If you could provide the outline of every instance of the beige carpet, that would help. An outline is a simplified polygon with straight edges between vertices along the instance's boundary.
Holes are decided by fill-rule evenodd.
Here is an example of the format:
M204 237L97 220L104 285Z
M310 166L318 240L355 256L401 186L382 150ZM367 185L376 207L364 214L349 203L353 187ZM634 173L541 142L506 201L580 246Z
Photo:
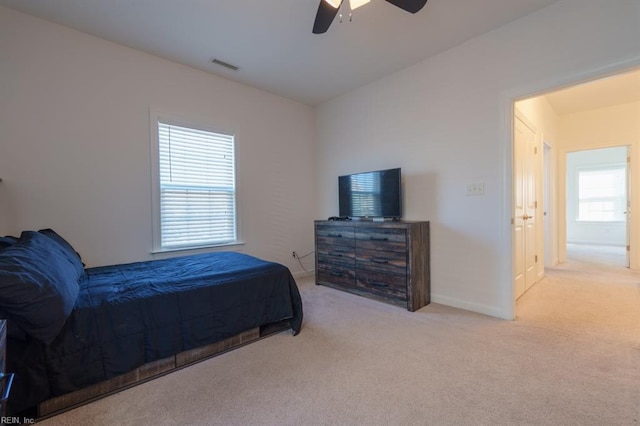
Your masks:
M304 300L305 318L301 335L279 334L44 421L44 425L549 425L640 425L640 275L621 268L594 268L576 261L554 269L518 301L518 320L506 321L432 304L415 313L313 284L310 278L298 280Z
M569 262L575 262L591 264L601 266L626 267L626 253L625 246L597 245L571 244L567 244L567 258Z

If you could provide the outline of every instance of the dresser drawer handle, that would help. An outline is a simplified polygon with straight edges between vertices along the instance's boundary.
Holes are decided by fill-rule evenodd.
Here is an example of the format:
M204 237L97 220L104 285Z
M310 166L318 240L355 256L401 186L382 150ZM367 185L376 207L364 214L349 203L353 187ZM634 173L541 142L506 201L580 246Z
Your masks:
M381 264L385 264L389 263L388 260L384 259L380 259L372 258L371 261L373 263Z
M343 274L342 273L334 272L330 272L330 275L336 277L343 277Z
M342 238L343 236L344 235L340 234L329 233L328 235L329 237Z
M329 255L332 256L339 257L343 257L343 254L339 252L330 252Z
M348 249L335 248L333 251L335 253L349 253L353 251L349 249Z
M368 283L374 286L381 287L386 287L390 286L386 283L376 282L371 281L373 282Z
M14 373L4 374L5 373L0 373L0 381L2 381L6 380L6 383L4 387L4 393L2 394L2 398L0 398L0 403L4 403L8 400L12 384L14 377Z
M370 240L377 241L387 241L390 239L387 237L375 237L371 236L370 239Z

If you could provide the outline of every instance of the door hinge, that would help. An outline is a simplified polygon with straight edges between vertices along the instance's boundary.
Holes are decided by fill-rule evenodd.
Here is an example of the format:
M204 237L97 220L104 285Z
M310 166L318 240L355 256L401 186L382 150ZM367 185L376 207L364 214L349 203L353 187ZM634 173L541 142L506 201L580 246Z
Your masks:
M514 218L511 219L511 224L513 225L515 222Z
M534 258L536 264L538 261L538 255L535 255Z
M538 202L536 200L534 203L534 207L536 210L538 206Z
M630 163L630 159L631 160L629 156L627 158L627 163Z
M630 251L630 245L627 245L626 247L626 251Z
M537 153L537 147L534 147L534 155L538 154Z

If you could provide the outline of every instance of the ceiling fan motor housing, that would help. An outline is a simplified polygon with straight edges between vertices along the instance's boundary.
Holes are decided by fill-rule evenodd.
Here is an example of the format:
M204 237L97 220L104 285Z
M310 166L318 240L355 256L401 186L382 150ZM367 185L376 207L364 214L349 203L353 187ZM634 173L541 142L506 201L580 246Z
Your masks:
M313 34L321 34L326 32L335 18L344 0L320 0L320 1L313 27ZM427 2L427 0L385 0L388 2L410 13L415 14L423 8ZM371 0L350 0L350 6L352 10L367 3Z

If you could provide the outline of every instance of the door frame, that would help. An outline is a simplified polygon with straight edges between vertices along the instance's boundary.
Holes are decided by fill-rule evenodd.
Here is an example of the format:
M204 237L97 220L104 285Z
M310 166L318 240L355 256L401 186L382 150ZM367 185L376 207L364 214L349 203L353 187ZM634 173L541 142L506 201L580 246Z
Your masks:
M543 135L542 139L543 143L543 182L542 207L544 234L544 268L552 267L558 264L557 241L556 196L556 176L557 166L556 151L553 146Z
M632 244L631 231L633 224L633 220L632 192L634 187L633 182L634 170L632 166L633 145L627 145L626 155L627 153L626 166L626 209L625 213L626 225L626 260L625 258L627 268L631 269L631 250Z

